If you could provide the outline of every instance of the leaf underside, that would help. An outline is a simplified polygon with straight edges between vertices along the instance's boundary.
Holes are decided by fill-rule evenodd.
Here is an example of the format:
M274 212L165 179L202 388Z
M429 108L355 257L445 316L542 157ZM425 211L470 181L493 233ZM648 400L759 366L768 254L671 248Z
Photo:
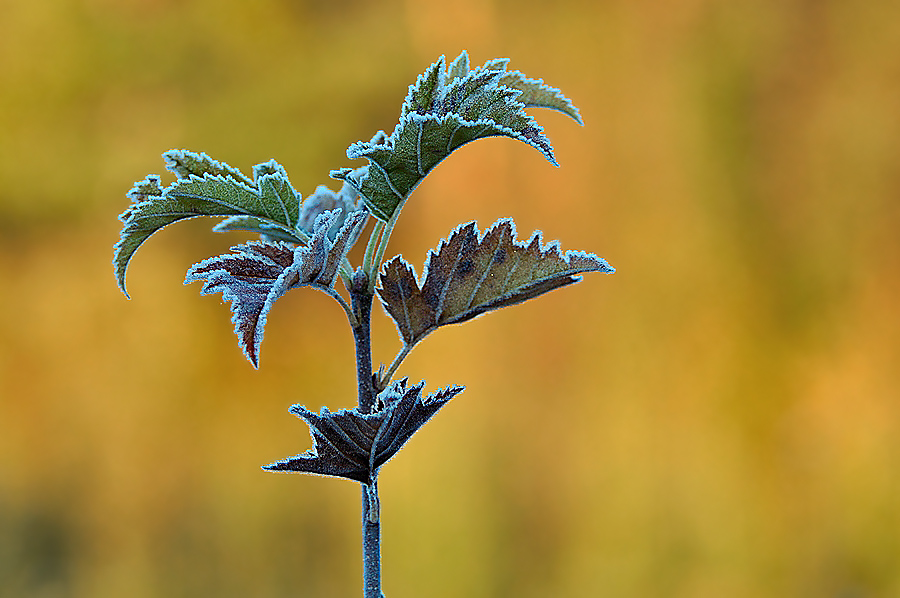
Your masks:
M319 185L314 192L301 203L298 221L293 230L289 232L260 218L244 215L228 217L213 227L214 232L246 231L259 234L263 240L272 241L279 240L296 244L299 237L303 242L308 242L318 217L325 212L341 209L341 215L327 232L329 239L334 239L342 227L348 215L364 208L359 199L359 195L351 185L345 183L342 189L336 192L323 185ZM356 228L357 233L349 242L352 247L365 226Z
M325 290L333 287L342 261L369 215L363 209L349 214L334 239L330 239L328 233L341 216L341 209L321 213L315 224L312 237L306 246L296 246L281 242L253 242L233 247L234 253L213 257L192 266L187 273L185 284L205 279L201 294L222 293L225 301L231 301L232 319L240 347L253 366L258 368L259 348L263 338L266 318L274 303L290 289L308 286Z
M374 482L380 467L398 452L414 433L426 423L435 413L465 387L455 385L442 389L422 399L424 381L414 386L406 386L406 378L394 382L378 395L376 410L367 415L354 408L331 412L325 407L317 414L300 405L295 405L289 410L308 424L313 441L313 448L300 455L283 459L262 468L271 471L308 473L346 478L368 484Z
M425 176L454 150L471 141L492 136L505 136L522 141L540 150L551 163L556 164L552 148L540 125L524 111L529 106L545 107L561 111L581 123L579 112L558 89L548 86L539 79L532 79L517 71L507 72L507 59L494 59L475 69L470 69L467 53L463 52L446 68L443 56L426 70L410 88L402 107L400 121L389 137L380 132L370 141L353 143L347 150L348 159L369 159L369 171L360 177L351 176L351 168L332 171L331 175L356 185L370 211L381 220L390 220Z
M613 273L614 269L602 258L580 251L561 252L557 243L542 244L540 232L535 232L527 243L517 242L514 224L511 219L500 219L480 237L474 222L459 226L435 251L430 249L425 268L424 283L420 286L412 267L398 255L383 267L377 292L386 310L395 322L406 346L410 347L440 326L463 322L486 312L519 303L580 280L579 274L590 272Z
M262 219L251 216L235 215L224 219L212 227L213 232L225 233L238 231L259 234L261 239L265 241L281 241L293 244L308 241L308 236L298 230L288 231L281 227L272 224Z

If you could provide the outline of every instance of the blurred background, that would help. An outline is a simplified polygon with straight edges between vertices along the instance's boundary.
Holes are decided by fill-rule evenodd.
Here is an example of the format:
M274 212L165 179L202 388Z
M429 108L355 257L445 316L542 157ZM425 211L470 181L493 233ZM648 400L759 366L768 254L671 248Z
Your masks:
M309 448L307 426L286 412L291 403L338 408L356 404L352 342L343 312L324 294L300 290L282 299L271 315L258 372L241 355L222 299L181 284L189 264L221 252L244 238L209 233L210 221L189 221L162 231L138 253L129 270L130 302L117 290L110 261L129 187L149 173L166 174L159 154L171 148L192 148L243 169L275 157L304 196L345 165L348 144L394 126L408 85L436 58L468 49L473 64L508 56L512 67L562 89L582 110L584 128L555 112L534 110L558 152L559 170L526 145L506 139L482 140L453 155L428 178L404 211L387 256L402 252L420 273L427 251L461 222L513 217L522 238L539 228L546 239L605 256L619 271L440 332L419 345L399 372L433 389L457 382L468 386L382 470L384 589L390 597L900 597L900 167L900 3L793 0L640 2L425 1L1 0L0 22L0 597L338 597L360 595L359 487L342 480L264 473L259 466ZM374 326L375 363L390 362L399 345L392 322L377 311Z

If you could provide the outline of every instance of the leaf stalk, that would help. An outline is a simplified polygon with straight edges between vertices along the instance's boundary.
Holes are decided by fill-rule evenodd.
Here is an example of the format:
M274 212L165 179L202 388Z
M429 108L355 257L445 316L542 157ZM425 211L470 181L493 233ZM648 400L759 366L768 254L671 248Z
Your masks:
M339 303L346 314L351 327L355 328L358 324L358 321L353 309L339 293L332 287L328 287L324 285L311 285L315 288L325 293L335 299ZM345 285L349 285L348 279L345 279Z
M408 354L410 353L414 346L413 344L404 344L403 348L398 353L387 370L379 377L378 388L381 389L385 388L392 378L399 366Z
M376 219L376 222L369 238L363 260L362 269L371 279L372 277L372 263L378 239L381 235L385 225L384 221Z
M398 210L393 216L383 227L383 231L375 255L374 261L370 266L372 270L366 270L369 276L369 292L374 294L374 292L377 276L377 272L380 268L383 257L399 213Z

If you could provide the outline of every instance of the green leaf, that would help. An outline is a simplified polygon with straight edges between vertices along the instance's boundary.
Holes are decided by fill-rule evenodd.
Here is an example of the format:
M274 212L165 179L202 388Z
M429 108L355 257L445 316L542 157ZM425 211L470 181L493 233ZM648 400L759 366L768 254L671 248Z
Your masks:
M291 186L284 168L273 160L255 166L252 180L233 167L210 158L204 153L199 154L183 150L172 150L163 154L167 167L178 176L178 180L165 189L161 188L158 176L152 175L135 185L127 195L135 202L119 217L124 224L119 240L114 249L114 265L119 286L126 295L125 276L128 264L135 251L155 232L176 221L197 216L235 216L243 219L222 221L214 230L221 231L242 229L258 232L266 238L273 238L296 243L308 238L301 232L295 230L299 220L300 196Z
M149 175L143 180L135 183L131 190L126 193L126 197L130 199L135 203L149 200L156 199L163 194L163 189L158 175Z
M518 71L513 71L500 78L500 85L519 90L523 93L516 99L528 107L542 107L556 110L568 115L578 123L583 124L579 111L569 99L563 95L559 89L548 86L540 79L529 79L522 73Z
M225 163L214 160L205 153L198 153L185 150L170 150L162 154L166 167L180 179L185 179L194 176L203 176L208 174L215 176L227 176L237 181L254 187L254 182L237 169Z
M323 185L319 185L314 192L299 204L299 214L296 225L292 229L254 217L241 215L229 217L213 227L213 231L218 232L245 231L259 234L263 240L278 240L296 244L307 243L313 234L315 222L323 213L339 209L341 213L327 233L329 238L334 241L349 215L363 208L358 194L352 186L345 183L341 190L336 192ZM261 189L268 187L269 175L276 174L277 170L262 169L273 164L281 168L273 161L253 168ZM292 193L299 197L286 178L273 186L280 185L282 197L287 201L291 201ZM352 247L365 225L356 228L356 236L349 241ZM269 191L267 196L275 198L279 195ZM296 203L292 203L291 212L297 209Z
M386 310L395 322L406 347L411 347L439 326L463 322L489 311L519 303L580 280L579 274L590 272L613 273L614 269L602 258L580 251L561 252L557 243L542 244L540 232L535 232L527 243L516 242L514 225L511 219L500 219L484 235L479 235L474 221L459 227L435 250L430 250L426 264L424 281L420 286L411 267L399 255L387 263L382 270L378 294Z
M264 215L263 217L272 222L276 222L293 228L299 220L299 213L300 199L299 195L293 188L286 176L280 173L262 175L257 182L259 192L261 196L259 204L259 213Z
M372 214L384 221L391 220L423 178L439 163L456 149L471 141L492 136L505 136L525 142L542 152L551 163L556 164L552 148L540 125L523 110L528 106L550 107L565 112L580 122L577 110L558 90L545 85L539 80L529 79L520 73L506 71L507 59L496 59L470 71L467 54L463 52L446 69L443 56L426 70L410 88L402 106L400 121L389 137L380 132L371 141L354 143L346 150L349 159L367 158L370 170L361 176L354 177L348 168L332 171L331 175L356 187Z
M177 181L160 195L149 196L149 199L132 204L119 218L124 224L119 240L114 249L114 263L119 286L125 294L125 275L128 263L139 246L155 232L176 221L199 216L217 216L248 215L292 228L297 218L296 211L292 217L285 203L261 196L257 191L231 177L206 174L201 178L195 175Z

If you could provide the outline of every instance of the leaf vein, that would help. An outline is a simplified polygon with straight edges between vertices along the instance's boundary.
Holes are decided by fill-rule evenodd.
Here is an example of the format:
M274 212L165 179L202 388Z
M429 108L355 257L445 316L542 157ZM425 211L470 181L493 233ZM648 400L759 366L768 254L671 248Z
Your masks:
M434 322L439 323L442 319L445 299L451 285L452 284L453 274L455 272L461 258L461 252L457 252L454 258L452 267L446 270L448 273L441 290L435 310Z
M377 160L373 160L369 163L376 165L383 175L386 182L390 190L399 198L400 202L405 201L406 197L398 191L398 190L390 179L387 171Z
M424 124L423 121L417 121L417 128L418 126L416 145L416 152L417 158L418 174L423 177L427 174L426 173L423 168L422 161L422 150L421 146L424 128Z
M477 282L472 291L466 305L466 311L470 310L477 294L484 282L490 274L493 267L499 254L498 249L499 246L502 241L502 236L497 235L497 242L491 255L491 258L484 271Z

